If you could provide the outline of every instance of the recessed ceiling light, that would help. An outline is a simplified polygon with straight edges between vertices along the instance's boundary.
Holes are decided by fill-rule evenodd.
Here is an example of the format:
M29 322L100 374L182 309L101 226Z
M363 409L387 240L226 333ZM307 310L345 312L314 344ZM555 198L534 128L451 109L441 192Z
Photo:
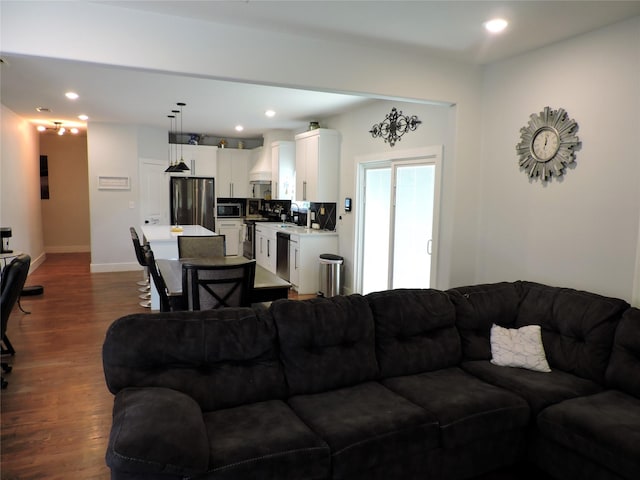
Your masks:
M244 129L245 128L241 125L237 125L236 127L235 125L235 130L239 132L243 131Z
M77 93L70 91L66 93L65 94L65 95L68 99L73 100L75 100L79 98L79 96Z
M51 109L47 107L37 107L36 110L37 112L41 113L45 112L46 113L50 113L51 111Z
M78 116L79 119L83 121L85 121L89 119L88 115L84 114L82 114Z
M506 29L508 25L507 21L501 18L497 18L488 21L483 24L486 30L492 33L499 33Z
M274 117L276 114L277 113L273 110L266 110L265 113L266 116L270 118Z

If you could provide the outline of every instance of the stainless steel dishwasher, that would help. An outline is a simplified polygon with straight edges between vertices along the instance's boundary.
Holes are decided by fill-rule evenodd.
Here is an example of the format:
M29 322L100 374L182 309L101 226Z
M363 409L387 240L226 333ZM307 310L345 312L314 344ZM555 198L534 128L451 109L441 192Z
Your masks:
M278 276L288 282L290 278L289 263L289 246L290 234L278 231L276 235L277 239L276 271Z

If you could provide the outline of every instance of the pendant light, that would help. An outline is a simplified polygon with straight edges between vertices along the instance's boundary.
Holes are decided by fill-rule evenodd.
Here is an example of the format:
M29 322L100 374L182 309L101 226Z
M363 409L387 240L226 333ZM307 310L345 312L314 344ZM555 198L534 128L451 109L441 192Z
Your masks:
M169 165L167 169L166 168L165 173L170 173L175 172L181 170L176 170L176 166L173 161L172 154L172 146L170 140L170 138L171 132L173 128L173 120L175 117L175 115L166 115L169 119L170 123L169 136L169 144L168 142L169 148Z
M182 137L183 133L182 128L182 107L187 105L185 104L187 103L179 102L177 104L180 108L180 138L181 136L180 147L181 152L180 155L180 161L176 166L177 170L180 171L186 171L190 170L188 166L185 163L183 159L183 149L182 144L183 146Z

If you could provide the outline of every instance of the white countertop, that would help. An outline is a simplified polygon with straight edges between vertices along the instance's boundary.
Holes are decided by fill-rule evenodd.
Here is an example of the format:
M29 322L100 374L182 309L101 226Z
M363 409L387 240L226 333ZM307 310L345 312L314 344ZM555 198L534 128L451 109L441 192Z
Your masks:
M310 236L315 235L338 235L337 231L314 229L304 227L291 223L269 222L256 222L256 226L267 228L274 230L279 231L293 235L306 235Z
M148 242L169 241L176 241L177 236L183 235L200 236L206 236L217 235L216 233L199 225L181 225L182 232L173 232L171 231L174 226L170 225L144 224L141 228L144 236Z

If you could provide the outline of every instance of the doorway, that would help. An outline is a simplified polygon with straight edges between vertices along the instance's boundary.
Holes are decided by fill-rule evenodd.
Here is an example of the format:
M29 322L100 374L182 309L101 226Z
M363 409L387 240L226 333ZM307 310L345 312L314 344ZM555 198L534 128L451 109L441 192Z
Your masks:
M359 159L357 211L361 214L356 218L358 231L356 246L356 289L363 294L394 288L429 288L435 285L437 261L437 242L442 146L415 150L396 152L386 157L378 155Z

